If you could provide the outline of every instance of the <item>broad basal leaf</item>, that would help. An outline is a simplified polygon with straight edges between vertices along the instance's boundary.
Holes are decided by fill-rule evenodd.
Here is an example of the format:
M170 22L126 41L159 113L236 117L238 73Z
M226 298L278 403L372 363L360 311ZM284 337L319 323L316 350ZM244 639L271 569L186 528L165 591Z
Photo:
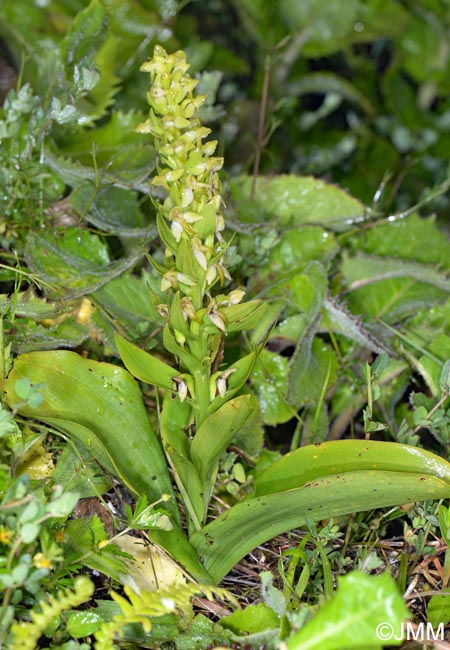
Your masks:
M286 531L303 526L307 519L320 520L352 513L418 501L446 498L450 497L450 482L437 476L424 473L379 470L368 471L352 471L320 478L297 489L291 489L250 499L232 507L191 537L190 541L199 554L205 568L215 581L220 581L246 554L259 545ZM448 465L445 460L442 465Z
M30 352L18 357L6 381L6 397L11 407L16 408L25 416L48 422L87 446L97 448L102 460L135 494L147 494L151 502L159 499L165 493L173 496L172 485L163 453L149 422L138 385L127 371L114 365L88 360L72 352L65 351ZM40 384L43 400L37 408L24 404L15 391L15 383L22 378L27 378L33 386ZM177 514L176 505L173 499L165 505L172 513Z
M313 445L307 445L284 455L257 478L254 492L258 496L297 488L326 475L356 470L373 471L380 469L404 473L414 472L439 476L450 483L450 466L445 460L434 454L423 449L401 444L373 441L351 440L342 440Z

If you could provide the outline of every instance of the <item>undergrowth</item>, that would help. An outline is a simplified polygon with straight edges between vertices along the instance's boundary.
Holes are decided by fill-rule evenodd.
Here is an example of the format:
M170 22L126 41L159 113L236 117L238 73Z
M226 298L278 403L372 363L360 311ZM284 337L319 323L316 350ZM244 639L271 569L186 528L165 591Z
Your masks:
M187 650L225 647L294 650L398 646L412 639L447 647L443 626L450 622L450 554L449 473L450 245L448 238L448 13L441 3L352 2L267 2L251 0L180 3L149 0L49 1L4 0L0 9L0 81L9 84L0 113L0 306L2 317L0 377L3 400L0 415L0 645L13 649L42 647L81 650L122 647ZM391 636L379 636L383 624L391 625Z

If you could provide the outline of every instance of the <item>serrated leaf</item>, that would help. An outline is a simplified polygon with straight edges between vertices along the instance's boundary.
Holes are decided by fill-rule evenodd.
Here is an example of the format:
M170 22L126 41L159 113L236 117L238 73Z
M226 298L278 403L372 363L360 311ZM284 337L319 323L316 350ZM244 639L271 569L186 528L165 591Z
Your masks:
M124 112L120 111L114 111L107 123L96 125L96 129L85 129L74 134L64 134L63 138L58 141L59 150L83 165L92 166L92 153L95 149L95 158L98 166L107 170L107 166L117 153L124 150L129 151L129 160L133 161L133 149L146 150L149 157L149 171L153 170L156 159L156 153L153 145L149 142L143 144L142 136L134 132L135 127L144 120L144 114L137 111Z
M55 483L63 486L65 490L70 490L77 491L81 498L89 497L107 492L112 487L112 481L99 467L92 456L92 450L78 444L73 441L73 445L79 450L77 453L71 444L65 445L57 460L55 468L52 474L52 478Z
M94 58L94 63L97 70L97 79L90 89L88 93L82 100L78 102L78 106L84 113L82 120L83 125L90 123L104 116L109 106L113 103L115 94L119 91L119 79L115 74L117 63L117 53L121 46L121 40L115 36L109 35L104 42L97 45L97 51ZM90 70L82 68L85 79Z
M373 260L360 254L352 258L344 252L341 268L343 277L350 290L347 294L347 301L351 310L373 318L377 317L388 322L394 322L416 314L418 310L441 301L446 297L446 290L443 285L438 288L434 282L429 284L421 281L416 267L413 278L407 269L401 270L402 263L400 260L393 260L387 259L378 265L378 274L372 272ZM390 274L383 273L391 266ZM407 264L411 272L412 265Z
M57 304L53 302L48 302L45 298L41 298L36 295L33 289L28 289L28 291L20 292L13 296L4 294L0 294L0 312L5 313L8 308L14 316L23 316L37 321L52 318L72 310L73 306L65 304Z
M29 323L20 323L20 321L15 321L15 325L10 333L6 328L5 335L6 340L11 342L11 349L16 353L23 353L38 350L50 350L58 348L76 348L89 338L90 333L87 325L78 322L72 318L66 318L60 322L56 321L54 325L47 326Z
M249 605L242 610L238 610L227 616L221 617L221 625L227 629L231 630L236 634L240 634L244 633L251 634L256 634L267 630L279 628L280 622L278 617L274 610L265 603L262 602L255 605Z
M32 232L28 233L25 254L30 269L44 281L47 296L53 299L66 299L79 297L93 291L131 267L136 261L136 257L126 258L110 263L106 248L97 236L79 228L68 228L60 236L39 234Z
M354 341L358 344L375 352L381 355L389 349L381 342L369 331L364 326L360 317L356 316L349 311L344 304L339 302L335 299L325 299L323 307L326 321L326 329L330 328L334 332L342 335Z
M450 293L450 281L448 274L440 273L428 265L405 261L398 259L369 256L362 254L350 257L348 255L345 259L345 273L348 280L351 276L351 282L347 290L352 291L360 287L365 287L381 281L396 278L410 278L418 282L422 282L433 286Z
M402 259L409 262L414 261L420 264L436 265L445 270L450 270L450 242L443 231L438 228L434 217L424 219L414 214L408 218L386 223L380 223L376 227L365 230L361 236L360 246L366 254Z
M106 540L107 536L102 523L96 514L90 518L74 519L68 521L65 528L66 545L67 551L75 562L79 556L83 558L83 563L90 568L105 574L120 582L121 576L126 574L127 570L124 556L115 545L111 544L105 545L100 551L99 542Z
M144 148L138 149L133 148L133 152L123 151L115 155L111 164L102 175L102 180L106 183L112 184L127 189L135 189L147 195L151 192L147 178L154 168L155 158L155 152ZM81 181L90 180L94 185L97 181L97 172L92 165L88 166L64 157L58 156L47 150L45 154L45 161L52 170L56 172L67 185L75 188Z
M70 206L82 217L103 231L125 237L136 237L148 239L156 236L156 227L152 224L145 226L143 216L139 208L137 195L132 191L113 186L104 186L97 192L89 181L76 186L69 199Z
M338 364L335 352L330 346L315 336L319 322L317 317L306 327L293 355L289 362L286 386L286 401L293 406L298 406L317 402L336 381Z

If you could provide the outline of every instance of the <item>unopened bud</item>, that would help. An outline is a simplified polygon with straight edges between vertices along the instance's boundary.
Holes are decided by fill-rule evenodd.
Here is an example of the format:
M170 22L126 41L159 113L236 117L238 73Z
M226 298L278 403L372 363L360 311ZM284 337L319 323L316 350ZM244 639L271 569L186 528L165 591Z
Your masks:
M231 305L235 305L241 302L241 301L245 295L245 291L237 289L235 289L230 292L228 296L228 304Z

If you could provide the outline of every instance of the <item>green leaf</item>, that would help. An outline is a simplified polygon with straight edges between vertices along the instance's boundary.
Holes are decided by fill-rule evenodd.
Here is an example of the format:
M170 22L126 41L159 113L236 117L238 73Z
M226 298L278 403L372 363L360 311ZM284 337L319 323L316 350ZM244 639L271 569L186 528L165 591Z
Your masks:
M345 258L345 271L348 278L351 278L350 290L371 285L378 282L395 278L410 278L416 281L425 283L443 290L450 293L450 280L447 274L441 273L426 265L422 264L394 259L358 254L354 256Z
M349 311L344 304L332 299L325 299L324 304L324 310L325 330L329 332L330 328L334 333L340 334L352 340L358 344L379 354L384 354L387 350L384 344L375 337L363 324L361 318L356 316Z
M156 160L156 155L154 147L150 142L143 144L141 135L135 133L134 128L145 119L143 113L135 111L125 112L113 110L110 120L103 124L97 124L94 129L77 130L76 134L66 133L59 143L60 150L83 165L92 166L93 149L95 153L95 159L98 167L107 170L110 164L120 152L127 151L130 163L132 166L136 148L146 151L148 156L148 174L153 171Z
M256 191L253 200L249 199L253 178L249 176L242 176L232 180L230 185L232 196L237 208L239 217L242 221L263 222L276 219L280 226L299 225L307 223L323 224L331 227L336 226L345 226L347 220L359 217L364 213L364 206L358 201L339 188L312 177L304 177L292 175L281 175L270 178L260 176L257 180Z
M91 610L84 610L82 611L75 611L70 613L67 619L66 628L71 637L78 638L86 637L97 631L104 621L103 617L95 611Z
M427 609L427 618L430 625L434 628L438 628L440 624L447 625L450 621L450 594L444 594L440 595L435 595L430 598Z
M439 381L439 388L442 393L449 392L450 390L450 359L445 361L444 365L443 365Z
M244 633L251 634L256 634L267 630L279 628L280 623L279 619L275 612L266 603L259 603L256 605L249 605L241 610L237 610L230 615L222 617L220 622L223 627L232 631L236 634L240 634Z
M151 332L156 326L161 324L161 318L153 304L149 287L145 275L139 278L131 274L127 273L108 282L94 293L95 302L99 305L123 327L129 337L139 338Z
M153 224L145 227L143 216L139 208L137 195L132 191L110 185L104 186L97 192L90 182L85 182L75 188L70 198L70 204L77 213L102 231L125 237L141 237L148 238L156 235L156 229Z
M432 217L424 219L414 214L405 219L387 223L380 223L376 227L365 230L361 236L361 247L367 254L399 258L410 262L414 261L422 264L437 265L444 270L450 270L450 241L436 225L436 220ZM423 246L425 241L427 245Z
M129 149L117 153L107 165L102 175L102 181L106 184L111 184L128 189L135 189L145 194L149 194L148 176L154 168L155 160L155 153L153 149L145 148L135 148ZM91 165L84 165L61 156L57 156L49 151L45 151L45 162L51 169L55 171L66 184L74 188L82 181L89 180L95 185L98 181L98 171Z
M247 330L252 328L260 322L260 320L263 316L267 305L261 301L254 300L239 304L220 308L221 313L225 316L226 328L227 333Z
M352 471L320 478L302 487L250 499L234 506L189 538L210 576L218 582L252 549L282 533L304 525L307 519L320 520L347 514L418 501L448 498L450 494L447 463L443 461L438 466L446 468L447 479L423 473L375 470L369 471Z
M19 401L14 389L17 379L28 378L31 384L44 383L42 391L44 399L36 409L27 405L19 406L19 411L22 415L44 421L73 436L84 445L97 448L103 463L107 458L107 467L112 467L115 473L134 493L147 495L151 503L165 494L173 495L172 485L163 453L149 422L138 385L126 370L110 364L87 360L72 352L64 351L27 353L18 357L6 382L6 397L12 408ZM166 504L167 509L177 518L177 509L174 499Z
M66 551L69 555L71 561L76 562L78 558L82 558L85 565L92 569L103 573L118 581L126 574L127 568L123 558L123 554L119 551L118 547L113 544L108 544L99 549L99 542L106 540L107 536L102 523L96 514L90 518L74 519L68 521L65 527Z
M116 333L115 338L116 345L123 361L128 370L137 378L144 382L173 390L173 379L179 375L178 371L154 356L142 350L125 339Z
M269 571L264 571L260 574L261 582L261 591L264 602L281 618L286 612L286 600L282 592L279 591L273 584L273 574Z
M355 32L354 25L358 18L359 0L347 0L343 3L336 3L325 0L280 0L279 9L281 14L291 31L295 33L304 32L306 36L306 41L302 49L307 57L321 57L336 51L349 41L350 43Z
M11 332L6 332L6 339L11 341L12 350L16 353L23 353L38 350L49 350L62 347L67 348L75 348L81 345L85 340L89 338L89 328L86 324L78 322L74 318L70 317L59 321L55 319L54 323L48 326L36 324L29 321L25 323L16 320Z
M77 454L72 445L68 444L63 449L58 458L52 477L54 482L63 486L65 490L72 490L77 492L81 498L89 497L107 492L112 487L112 480L108 480L105 474L99 467L97 463L93 460L91 450L86 447L82 447ZM74 441L74 445L78 448L81 446Z
M298 96L313 94L325 95L331 92L350 102L352 102L361 108L369 115L373 115L375 111L369 99L357 87L341 76L332 71L322 71L303 74L299 80L294 81L289 84L289 93Z
M40 526L38 524L30 523L25 523L21 528L21 537L24 544L29 544L35 540L39 534L40 530Z
M409 613L393 579L388 573L376 576L370 576L358 571L353 571L347 575L339 578L337 591L331 599L323 604L315 616L303 628L288 639L285 646L286 650L316 650L319 646L321 650L335 650L366 647L372 647L376 650L381 648L383 639L391 645L401 645L403 636L402 626L404 619L408 617ZM380 636L380 632L393 630L390 638Z
M53 517L67 517L72 511L76 505L79 499L79 494L75 492L64 492L61 496L57 498L52 500L47 506L47 510L51 515Z
M74 308L70 306L52 303L43 298L37 297L32 288L26 291L17 293L12 298L10 295L0 294L0 312L5 313L9 308L15 316L23 316L35 320L41 320L53 318L59 315L69 312Z
M251 387L258 398L262 417L263 423L271 426L288 421L294 416L294 409L287 402L284 397L286 390L286 377L288 370L288 359L282 356L268 350L262 350L254 366L251 377Z
M312 328L306 331L289 363L286 393L286 401L296 407L317 402L324 396L326 392L335 382L337 378L338 362L334 350L320 339L314 337L315 330L314 323Z
M225 450L241 429L258 409L258 403L254 395L243 395L230 400L211 415L202 423L195 435L190 448L192 460L202 484L206 507L209 501L214 484L218 463Z
M347 300L352 311L371 317L393 322L416 314L419 309L432 305L445 299L448 288L448 281L444 276L430 269L425 268L421 271L417 266L397 260L388 258L383 261L376 261L361 254L351 257L344 252L341 268L343 277L348 289Z
M233 4L240 17L241 21L252 38L257 41L258 45L265 51L276 45L285 35L285 29L278 10L276 6L266 2L266 0L233 0Z
M191 406L186 402L181 403L177 396L173 396L169 391L165 396L160 421L161 436L166 453L170 460L177 485L182 495L188 511L195 525L199 528L205 514L204 486L190 457L190 443L187 432L191 416Z
M105 38L108 24L108 18L106 9L101 0L91 0L89 6L78 14L74 20L69 31L61 44L61 49L66 65L71 68L76 65L79 66L85 65L91 62L94 55L99 48Z
M283 233L279 242L274 247L270 254L268 261L259 274L257 282L266 284L270 290L270 294L284 297L285 287L289 287L290 281L303 271L308 262L312 262L310 269L314 274L314 265L327 264L337 254L338 246L334 235L318 226L306 225L294 230L288 230ZM319 268L315 268L316 275L320 273Z
M136 262L136 257L125 258L110 263L106 248L101 242L99 237L79 228L69 228L55 238L54 234L39 234L30 232L27 237L27 244L25 253L28 265L33 272L39 275L41 281L45 282L45 289L48 297L54 299L65 299L78 297L86 294L100 287L113 278L121 274Z
M217 396L211 403L208 409L209 414L213 413L224 404L238 392L246 382L253 370L256 362L260 354L264 352L264 343L257 347L251 352L232 364L228 370L235 369L229 376L227 382L227 389L224 397Z
M450 463L426 450L393 442L379 442L375 440L339 440L315 445L307 445L284 455L257 477L255 488L255 496L261 496L294 489L328 475L351 471L371 471L380 470L392 472L419 473L440 477L450 483Z

